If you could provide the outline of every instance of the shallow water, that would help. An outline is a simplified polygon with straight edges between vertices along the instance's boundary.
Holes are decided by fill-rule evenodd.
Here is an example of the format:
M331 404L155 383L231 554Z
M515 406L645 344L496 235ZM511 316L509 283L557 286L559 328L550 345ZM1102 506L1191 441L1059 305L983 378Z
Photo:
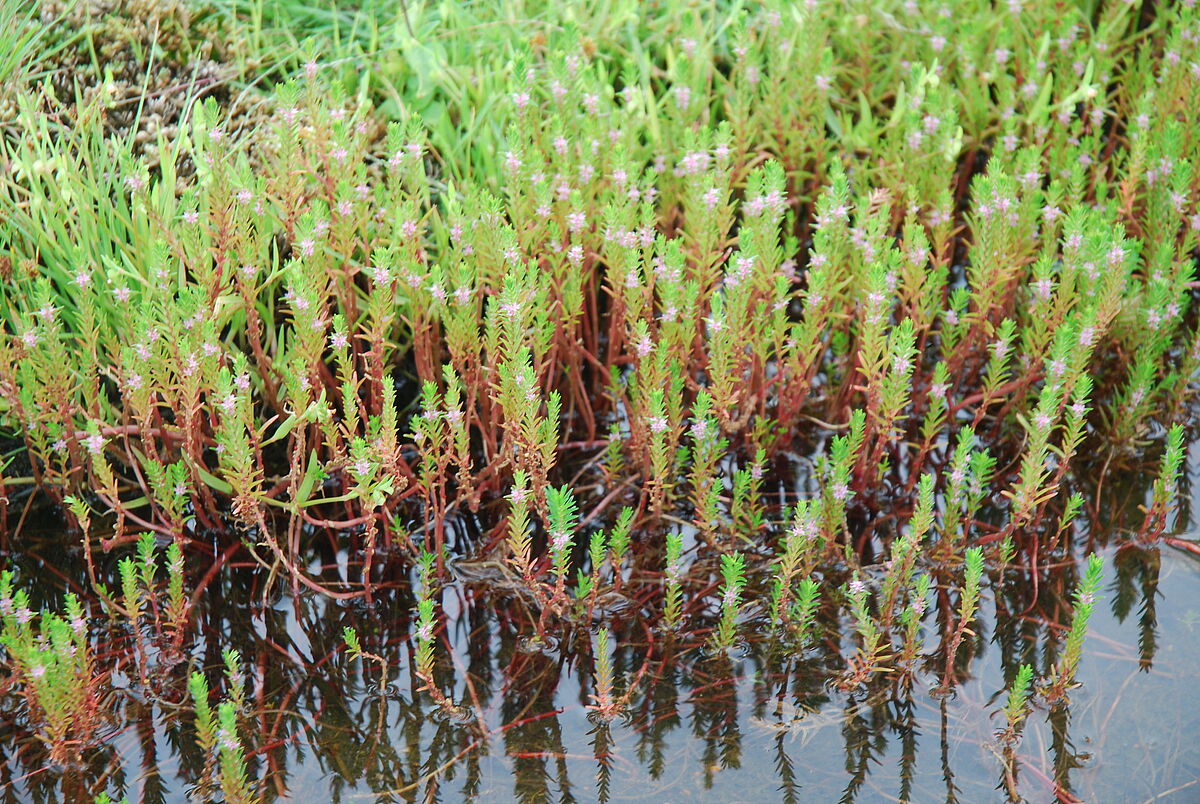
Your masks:
M766 639L743 645L733 655L711 657L700 646L711 618L698 609L675 645L653 644L652 663L643 668L649 631L634 600L611 611L620 691L635 681L625 714L609 724L590 717L591 664L584 634L565 634L562 643L536 649L527 642L529 615L518 602L495 594L489 565L459 564L441 602L448 619L441 651L442 688L465 712L446 715L416 689L409 638L412 594L400 577L370 608L277 590L267 608L258 607L260 575L251 565L232 565L214 579L197 614L202 629L191 656L217 680L222 647L237 647L247 664L251 705L242 733L264 801L333 802L438 801L820 801L1001 801L1014 791L1027 801L1072 800L1107 802L1184 802L1200 800L1200 711L1191 705L1200 675L1200 559L1169 546L1096 546L1107 558L1104 586L1069 705L1033 710L1016 753L1016 776L1006 779L996 736L1007 683L1019 663L1030 662L1040 674L1053 664L1077 567L1069 565L1041 573L1037 598L1020 567L987 590L971 650L960 650L960 685L951 697L934 697L943 661L933 654L911 684L873 685L871 695L842 693L830 682L846 665L829 641L796 655L783 655ZM131 802L184 802L196 794L202 763L183 701L185 672L166 667L147 696L121 672L113 675L122 719L89 768L72 772L47 766L43 750L22 726L17 702L11 695L0 704L0 802L84 801L77 785L129 796ZM79 556L54 553L60 534L50 533L44 545L26 540L10 558L35 607L55 604L62 589L83 583ZM346 659L340 628L357 626L365 647L389 659L387 684L380 688L378 666ZM1142 497L1146 479L1134 475L1110 488L1114 500ZM326 580L348 568L345 554L324 556ZM932 605L924 642L932 655L938 642ZM1200 538L1194 497L1183 538ZM1075 556L1083 556L1090 541L1081 537Z

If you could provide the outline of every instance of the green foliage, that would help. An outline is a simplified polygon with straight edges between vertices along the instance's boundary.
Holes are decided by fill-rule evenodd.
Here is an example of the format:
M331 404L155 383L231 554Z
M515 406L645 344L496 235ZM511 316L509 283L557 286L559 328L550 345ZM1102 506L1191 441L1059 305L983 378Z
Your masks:
M3 575L5 669L36 733L62 753L91 744L102 724L105 679L129 657L144 688L168 684L192 634L187 568L200 562L199 533L220 554L261 564L264 601L282 581L342 600L371 596L376 548L389 568L418 566L410 623L415 674L435 698L440 592L456 559L487 568L489 593L518 603L520 628L595 634L595 708L613 711L609 618L638 617L669 633L685 620L713 626L710 648L729 650L754 616L793 651L817 651L818 622L849 624L848 689L899 670L912 680L936 578L944 687L953 686L988 583L1026 553L1031 573L1070 563L1073 525L1093 507L1062 490L1110 459L1118 466L1164 430L1167 440L1140 535L1161 537L1175 511L1200 358L1194 303L1199 155L1193 4L1017 2L1001 16L990 4L870 3L657 4L331 3L217 0L179 40L227 33L227 74L211 86L193 78L174 118L119 134L115 119L143 116L178 88L118 99L112 84L63 88L55 49L97 41L105 20L75 30L24 0L0 0L0 320L0 440L20 446L0 458L0 520L15 488L64 503L82 530L88 573L121 647L96 651L78 598L39 615ZM242 657L224 652L225 696L213 705L203 674L189 676L198 741L229 802L253 799L237 718L248 706ZM1077 589L1071 630L1047 686L1052 699L1073 685L1101 571L1093 556ZM317 529L362 573L361 585L321 586L306 548ZM1008 694L1007 735L1015 737L1027 710L1032 671L1022 665ZM720 555L720 606L707 621L694 594ZM344 625L347 655L389 666ZM155 24L145 76L172 45ZM117 578L97 576L94 551L113 551ZM486 539L452 538L473 519Z
M1061 657L1053 670L1046 692L1047 699L1053 701L1064 696L1069 688L1074 685L1090 618L1094 610L1105 563L1100 555L1092 554L1088 558L1084 575L1076 586L1073 598L1074 607L1070 629L1064 644Z
M1006 727L1003 733L1006 739L1010 742L1014 741L1020 730L1028 713L1028 706L1033 676L1033 667L1028 664L1023 664L1019 668L1015 678L1010 686L1004 709L1006 721Z
M746 568L744 555L739 552L721 555L720 569L723 582L721 587L720 618L711 638L712 647L716 650L727 650L733 646L736 638L737 620L742 608L742 596L746 583Z

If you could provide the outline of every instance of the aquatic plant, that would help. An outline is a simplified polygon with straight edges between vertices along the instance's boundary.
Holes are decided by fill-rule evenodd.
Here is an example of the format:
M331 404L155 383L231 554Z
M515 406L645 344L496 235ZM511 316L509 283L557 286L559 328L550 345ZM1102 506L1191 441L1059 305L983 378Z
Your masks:
M593 675L594 691L592 695L594 703L592 707L600 718L610 719L616 715L616 704L613 692L613 676L612 659L609 642L612 633L606 628L601 628L596 633L593 653L595 664Z
M851 689L865 682L875 673L881 670L881 660L887 647L884 643L884 634L869 606L870 592L865 581L856 574L846 585L842 591L848 603L855 632L858 636L859 644L853 656L849 659L847 672L839 682L842 689Z
M12 675L9 681L24 698L30 718L37 728L39 737L48 747L52 761L60 764L80 761L85 751L97 744L109 715L103 703L104 679L94 657L88 634L88 619L78 598L72 594L65 595L63 616L49 611L37 616L30 608L27 593L13 589L13 573L5 570L0 577L0 642L6 652L5 661Z
M343 626L343 640L345 644L348 656L352 659L362 660L364 664L367 660L377 662L379 666L380 677L379 684L381 688L386 684L388 669L387 660L380 655L366 651L362 647L356 630L351 626Z
M1005 727L1000 733L1000 740L1007 745L1012 745L1018 738L1023 724L1027 715L1030 696L1032 691L1033 669L1030 664L1023 664L1019 668L1010 686L1003 711L1005 718Z
M945 641L945 666L941 690L948 690L953 685L956 675L954 670L963 636L968 633L978 608L980 596L980 587L984 566L982 548L973 547L966 550L962 584L960 591L958 609L949 629Z
M1063 645L1061 656L1046 680L1044 695L1047 701L1053 702L1063 698L1075 683L1075 678L1082 655L1083 644L1087 634L1088 624L1094 610L1105 563L1100 555L1092 554L1088 558L1084 574L1076 586L1073 597L1073 608L1070 629Z
M415 699L448 706L450 664L469 699L478 668L461 673L446 627L494 606L531 665L556 652L568 668L595 633L595 708L615 712L608 641L686 662L699 644L718 652L769 640L798 663L821 656L848 690L920 679L934 621L942 691L972 673L963 648L986 597L1049 617L1050 582L1074 570L1076 534L1098 529L1114 476L1137 475L1147 442L1167 433L1140 533L1148 545L1196 547L1169 537L1200 373L1200 329L1194 297L1199 185L1195 4L1010 2L1011 25L990 6L883 2L849 15L839 4L771 2L758 6L665 4L635 19L607 6L550 5L512 16L492 4L316 11L250 4L255 26L228 47L242 70L280 48L279 60L234 97L229 79L190 82L178 115L155 135L139 119L161 97L119 97L108 79L74 93L34 84L5 56L0 198L0 534L8 551L32 512L63 505L97 602L64 603L108 617L82 648L50 611L6 626L4 664L46 742L90 747L103 716L88 685L111 669L136 667L139 690L178 694L190 659L219 650L196 620L210 585L236 577L262 608L316 594L348 612L321 647L391 667L358 641L399 593ZM225 653L230 708L194 700L199 744L237 798L247 782L233 715L247 708L241 654ZM1046 684L1053 700L1073 685L1095 589L1080 586L1064 651ZM23 11L7 35L31 70L73 35L58 21L41 37ZM55 653L71 691L31 655L60 643L104 667ZM171 48L155 40L145 48L151 62ZM302 19L311 40L286 29Z
M238 673L232 667L237 661L236 653L226 652L226 678L230 688L230 695L218 703L214 717L207 680L202 672L196 671L190 676L188 686L193 705L197 744L205 758L205 775L216 772L216 782L225 800L242 804L253 804L259 800L252 790L247 774L245 753L238 735L238 717L245 704Z
M663 627L669 631L678 627L681 623L683 602L682 582L685 571L682 555L682 536L677 533L669 533L666 538L665 565L663 573L664 584Z
M742 597L746 582L746 568L744 556L738 552L722 555L720 559L720 571L722 578L719 621L711 636L711 645L714 650L721 651L727 650L733 646L737 635L738 617L742 609Z
M217 712L217 740L219 760L219 777L221 790L225 801L231 804L253 804L259 800L251 791L247 776L245 754L238 737L237 725L238 709L233 700L225 700L219 704Z
M1175 507L1178 494L1176 490L1184 457L1184 431L1181 425L1175 424L1168 432L1160 469L1153 486L1151 506L1147 510L1142 532L1151 538L1160 536L1166 528L1167 519Z

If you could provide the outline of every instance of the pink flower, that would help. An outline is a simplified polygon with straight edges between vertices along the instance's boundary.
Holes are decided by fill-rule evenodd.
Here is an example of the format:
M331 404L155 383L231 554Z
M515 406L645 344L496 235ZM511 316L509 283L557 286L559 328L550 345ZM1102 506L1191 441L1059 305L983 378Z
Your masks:
M735 586L730 585L725 588L722 598L722 608L726 610L732 610L738 605L739 589Z
M433 622L425 622L420 624L414 633L414 639L419 643L426 643L433 639Z
M551 547L556 552L560 552L568 547L570 542L570 533L567 531L556 531L552 537Z
M686 111L690 103L691 97L691 89L686 86L676 86L673 90L676 106L682 111Z

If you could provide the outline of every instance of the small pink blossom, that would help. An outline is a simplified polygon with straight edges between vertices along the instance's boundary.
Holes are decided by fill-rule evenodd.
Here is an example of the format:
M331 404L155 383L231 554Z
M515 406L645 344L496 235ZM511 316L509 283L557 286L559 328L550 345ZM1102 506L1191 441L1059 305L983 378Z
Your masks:
M691 89L686 86L678 86L673 89L673 93L676 105L681 111L686 111L690 103L691 97Z

